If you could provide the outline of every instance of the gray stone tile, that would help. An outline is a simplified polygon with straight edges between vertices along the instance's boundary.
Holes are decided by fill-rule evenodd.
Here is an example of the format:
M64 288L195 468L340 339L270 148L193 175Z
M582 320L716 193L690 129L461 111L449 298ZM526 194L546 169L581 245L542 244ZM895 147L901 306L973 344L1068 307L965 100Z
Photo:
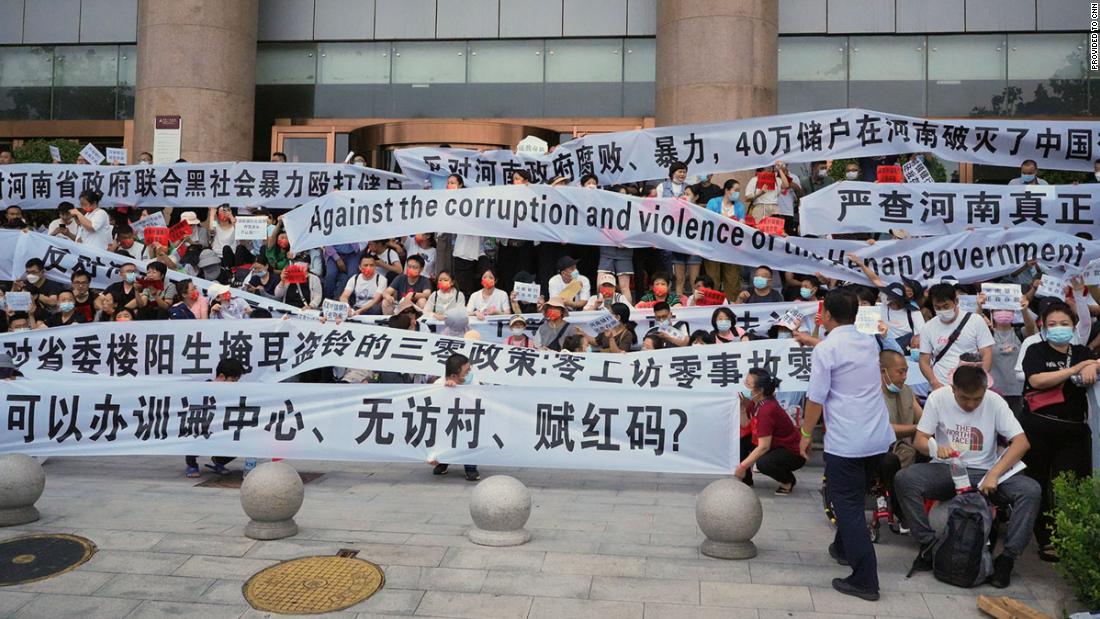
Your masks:
M978 619L987 617L977 606L977 597L965 594L951 595L924 593L922 597L933 618L934 619L964 619L971 618Z
M172 554L166 554L144 551L127 551L105 550L96 553L82 568L93 571L114 573L145 574L153 575L162 574L171 574L188 560L188 555Z
M683 604L698 604L700 599L700 581L635 578L607 577L597 576L593 578L590 595L591 599L650 602L661 602Z
M125 616L138 606L141 601L113 598L76 595L41 594L20 608L11 618L16 619L117 619Z
M400 533L380 531L363 531L344 529L318 529L302 527L299 532L299 538L343 542L355 542L385 544L404 544L414 533Z
M245 581L257 572L279 562L274 560L256 559L229 557L217 557L193 556L175 571L173 575L194 577Z
M90 595L104 585L114 575L110 573L87 571L82 566L76 570L48 579L28 584L5 587L5 590L36 593L55 593L75 595Z
M526 619L531 608L532 598L524 596L496 595L491 594L429 591L424 596L416 610L418 615L437 615L450 617L474 619Z
M255 542L245 554L245 558L258 559L273 559L284 560L315 555L333 555L343 546L339 543L331 541L311 540L292 538L287 539Z
M304 615L280 614L266 612L248 608L240 617L240 619L316 619L321 616L324 619L357 619L364 615L346 611L330 612L320 615L316 614Z
M782 610L768 609L758 609L759 619L850 619L854 616L858 617L858 615L844 614L837 614L810 612L795 612Z
M169 535L153 546L152 550L165 553L178 553L194 555L240 557L249 551L257 542L251 539L214 536Z
M592 583L592 577L584 575L533 573L524 573L494 570L487 573L481 593L526 595L534 594L539 597L588 598Z
M814 610L808 587L797 586L710 582L704 581L700 583L701 593L701 603L705 606L726 606L747 608L793 610Z
M880 600L873 602L861 600L838 592L833 589L811 588L811 594L813 601L813 610L828 613L846 613L860 615L876 615L894 617L914 617L931 619L931 614L921 594L890 591L882 591Z
M139 574L119 574L114 576L102 587L94 593L99 596L158 601L180 601L184 602L197 601L209 588L214 583L214 579L195 578L161 575L155 578Z
M758 584L794 585L814 586L824 588L830 588L832 579L838 577L844 577L851 573L849 568L837 565L820 567L805 565L784 564L750 561L749 567L751 583Z
M103 529L78 529L73 533L87 538L96 544L97 548L101 550L122 550L135 551L150 550L165 537L165 533L133 531L122 531Z
M247 604L242 592L243 581L237 580L216 580L201 596L199 601L205 603L234 605Z
M748 562L740 561L727 561L710 558L691 559L657 558L650 557L645 560L645 576L651 578L698 580L707 580L725 582L737 582L746 583L750 582L750 572Z
M711 607L678 605L655 603L645 603L644 619L758 619L758 611L754 609L747 609L723 607Z
M405 589L389 589L383 588L366 600L344 610L356 613L363 612L388 613L402 615L410 615L415 612L424 594L425 591Z
M144 601L125 619L237 619L249 608L246 606L233 606L178 602Z
M654 544L643 544L615 543L600 543L598 554L629 556L660 557L685 558L699 558L700 554L696 546L666 546Z
M598 576L609 576L642 577L645 572L645 565L646 559L641 557L628 557L601 555L590 555L570 553L560 553L548 552L542 570L549 573L576 574Z
M537 571L543 566L545 557L547 553L539 551L528 551L512 548L495 548L478 547L474 548L449 548L441 563L442 567L474 569L505 569L521 571Z
M0 616L8 617L15 613L19 608L26 604L35 597L35 594L28 592L24 592L0 590Z
M637 619L643 615L644 609L642 603L638 602L605 601L599 600L553 599L540 597L534 599L527 619L560 619L564 618L573 619Z
M412 588L428 591L443 591L476 593L482 591L482 587L486 582L488 571L477 569L439 568L419 568L419 574L416 586ZM387 570L387 586L390 586L389 574ZM498 593L513 593L510 591L498 591Z

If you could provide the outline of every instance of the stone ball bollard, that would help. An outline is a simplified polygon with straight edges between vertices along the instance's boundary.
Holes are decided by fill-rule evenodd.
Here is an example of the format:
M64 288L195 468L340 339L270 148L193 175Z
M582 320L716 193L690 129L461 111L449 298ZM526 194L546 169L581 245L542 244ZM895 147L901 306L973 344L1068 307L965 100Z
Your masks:
M707 556L723 559L748 559L756 556L757 550L751 539L760 529L763 517L762 506L753 489L737 479L725 478L710 483L698 496L695 510L697 523L707 539L701 544L700 551Z
M45 485L45 473L37 460L24 454L16 453L0 456L0 526L13 526L37 521L40 515L34 504L42 495Z
M530 540L531 534L524 527L530 515L531 509L531 492L524 484L514 477L503 475L496 475L483 480L474 488L470 501L470 513L475 526L469 530L468 537L472 543L487 546L513 546L523 544Z
M244 532L247 537L259 540L269 540L280 539L297 534L299 528L293 518L300 508L304 499L304 486L298 472L286 462L267 462L259 465L245 477L241 487L240 499L242 507L251 520L246 526Z

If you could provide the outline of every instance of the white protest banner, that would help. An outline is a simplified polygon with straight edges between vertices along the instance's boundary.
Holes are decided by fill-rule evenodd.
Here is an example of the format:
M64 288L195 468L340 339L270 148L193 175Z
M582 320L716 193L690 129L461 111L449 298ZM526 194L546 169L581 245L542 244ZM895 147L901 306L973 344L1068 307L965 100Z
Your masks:
M855 327L858 332L870 335L878 334L878 326L882 319L882 305L876 305L872 306L859 306L855 322Z
M537 184L562 175L574 181L588 173L596 175L601 186L666 178L673 162L686 162L691 174L725 173L767 166L777 161L798 162L925 152L946 160L1016 168L1025 159L1035 159L1041 168L1092 172L1100 123L1093 121L1018 120L1013 118L951 119L927 119L859 109L839 109L736 120L711 124L666 126L631 131L592 134L560 144L553 152L538 157L500 150L484 151L419 147L395 150L394 155L403 172L416 181L440 180L452 172L463 176L466 186L508 184L513 170L526 170Z
M4 296L5 305L7 309L14 312L27 312L30 308L32 301L32 296L30 292L22 291L9 291Z
M126 148L116 148L108 147L106 150L106 161L110 164L126 165L128 154Z
M52 162L59 163L61 162L61 155L60 150L57 146L49 145L48 147Z
M978 295L957 295L958 309L961 312L977 313L979 311L978 306Z
M1035 293L1035 297L1054 297L1061 299L1065 299L1065 289L1069 284L1065 279L1049 274L1043 274L1040 281L1040 285Z
M267 237L267 228L268 220L266 216L240 216L236 218L235 229L235 238L238 240L265 240Z
M251 319L195 322L184 320L94 323L0 335L0 350L9 353L25 375L34 379L60 375L179 378L193 381L210 380L220 358L238 358L247 371L242 381L274 383L317 368L338 367L440 377L447 359L456 352L468 356L476 380L481 383L562 389L585 386L618 389L726 390L739 382L751 368L762 367L783 380L785 390L804 389L809 377L811 348L804 348L792 340L765 340L627 353L562 353L438 335L425 331L407 331L347 322L339 324L309 320Z
M104 154L92 144L88 142L79 153L87 162L93 166L98 166L105 158Z
M1020 310L1022 293L1020 285L1014 284L982 283L981 287L981 291L985 296L985 301L982 308L989 310L1010 310L1015 311Z
M866 265L888 282L908 277L922 282L949 272L963 283L992 279L1012 272L1033 258L1050 268L1080 269L1100 255L1100 243L1040 229L1017 228L972 234L964 232L940 237L879 242L871 246L858 242L770 235L679 199L635 198L623 194L580 187L515 186L448 190L345 192L326 195L283 216L292 250L298 251L370 238L388 238L446 229L457 234L621 247L655 247L734 264L763 264L777 269L799 273L820 273L846 281L870 283L846 258L849 251L865 259Z
M923 161L915 157L911 157L906 163L902 165L903 172L906 182L911 183L930 183L935 182L932 176Z
M181 382L115 378L95 380L17 380L0 382L0 404L7 431L0 433L0 453L23 453L36 456L188 455L270 457L297 459L424 463L433 460L496 466L648 471L689 474L728 474L738 462L737 417L727 393L637 392L589 388L537 393L522 387L481 386L285 384L275 390L260 384L217 382Z
M1100 286L1100 259L1091 262L1087 267L1082 274L1084 279L1084 283L1089 286L1093 286L1095 285Z
M1094 210L1092 205L1100 201L1100 184L1074 185L999 185L938 183L934 185L873 183L841 181L806 196L800 201L801 233L809 235L852 233L883 233L892 230L904 230L915 236L928 236L962 232L969 228L1000 228L1022 226L1072 234L1095 231L1100 221L1100 208Z
M148 227L168 227L162 212L157 212L150 215L130 224L134 232L136 238L140 239L144 239L144 230Z
M0 167L0 207L17 205L25 209L56 209L61 201L75 202L82 191L89 189L100 191L103 195L100 205L105 208L120 206L182 207L192 209L202 209L222 204L239 207L291 208L333 191L415 188L420 186L400 174L352 165L330 164L257 162L153 165L137 165L103 168L80 165L14 164Z
M516 300L521 303L537 303L540 293L541 288L538 284L519 282L514 282L513 287L513 291L516 295Z
M341 321L346 320L349 312L349 304L329 299L325 299L322 304L321 313L326 320L337 321Z
M595 312L593 316L586 316L582 319L572 316L566 318L565 321L576 325L585 333L591 337L595 337L607 330L619 324L618 318L609 311L604 310Z

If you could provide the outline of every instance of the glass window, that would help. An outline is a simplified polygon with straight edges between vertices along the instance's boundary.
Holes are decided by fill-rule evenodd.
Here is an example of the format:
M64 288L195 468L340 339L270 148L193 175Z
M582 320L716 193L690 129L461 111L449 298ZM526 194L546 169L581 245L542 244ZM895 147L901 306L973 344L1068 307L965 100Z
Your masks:
M623 81L622 39L562 39L547 42L546 81L550 83L619 82Z
M544 41L537 40L470 41L469 76L469 83L541 83L544 78Z
M394 44L393 72L392 83L403 84L462 83L466 81L466 41L433 41L431 42L403 42Z
M778 81L847 81L847 46L846 37L780 37L778 44Z
M262 85L314 84L316 80L316 46L312 44L303 45L263 45L258 48L256 62L256 83Z
M53 49L46 47L0 47L0 87L51 87L53 82Z
M928 37L928 114L934 116L952 116L969 115L982 116L1003 114L1006 72L1005 35L1001 34L985 35L940 35Z
M54 87L116 86L118 82L118 46L57 46L55 52Z
M328 143L327 138L322 137L314 138L292 138L288 137L283 140L283 151L286 155L289 163L327 163L327 149Z
M874 37L850 37L850 80L855 81L921 81L925 80L925 53L923 36L879 36Z
M319 45L318 74L318 84L359 84L390 83L390 71L391 49L390 43L323 43Z
M136 46L131 45L129 46L119 46L119 60L118 83L121 86L132 86L136 85Z
M624 82L655 82L656 56L656 42L654 38L639 38L637 39L626 39L624 43L625 54L624 59Z
M1008 79L1012 80L1081 79L1085 79L1087 46L1086 34L1044 34L1008 35Z

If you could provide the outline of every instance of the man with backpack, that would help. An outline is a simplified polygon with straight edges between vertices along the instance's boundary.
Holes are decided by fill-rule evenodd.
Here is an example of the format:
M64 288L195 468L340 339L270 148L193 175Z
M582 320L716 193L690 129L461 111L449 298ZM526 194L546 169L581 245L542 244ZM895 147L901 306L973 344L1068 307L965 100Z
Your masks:
M1030 446L1021 426L1003 398L987 389L987 376L982 367L961 364L953 374L950 386L939 388L929 396L918 424L914 445L917 451L933 458L933 462L913 465L899 472L895 480L897 494L913 536L921 545L911 571L934 571L937 578L962 586L976 586L991 572L987 582L999 588L1008 587L1015 559L1027 546L1039 507L1040 489L1037 483L1026 475L1005 476L1021 459ZM963 491L974 488L1002 509L1007 507L1011 512L1002 553L984 571L981 565L991 524L990 509L983 499L976 504L977 495ZM948 533L938 540L924 508L925 499L948 501ZM999 458L997 452L998 436L1009 443ZM980 525L984 531L981 535L970 534ZM956 466L959 479L953 479L952 462ZM967 532L968 523L976 523ZM961 476L963 466L967 475Z
M937 317L926 322L919 330L920 370L934 390L948 383L947 377L959 364L960 357L967 352L979 354L984 370L989 371L992 365L994 340L988 326L982 318L959 310L955 285L940 282L929 289L929 298Z

